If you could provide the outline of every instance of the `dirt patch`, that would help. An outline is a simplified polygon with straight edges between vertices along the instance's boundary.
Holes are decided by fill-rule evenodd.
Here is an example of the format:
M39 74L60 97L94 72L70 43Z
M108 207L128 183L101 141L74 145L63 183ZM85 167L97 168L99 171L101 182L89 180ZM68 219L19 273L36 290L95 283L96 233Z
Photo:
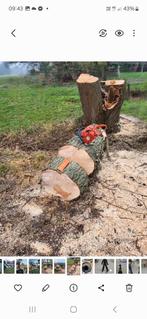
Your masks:
M101 163L101 170L90 177L90 185L88 191L77 200L67 203L57 198L50 197L42 198L38 197L39 190L36 186L39 182L42 170L46 168L48 163L55 154L58 148L66 143L76 129L76 124L72 123L60 125L56 125L55 130L50 131L43 129L31 133L23 133L23 138L20 136L4 135L1 140L0 157L1 163L7 167L0 179L0 195L1 199L0 218L0 255L111 255L143 255L147 254L147 181L147 130L145 124L139 121L136 122L129 118L121 118L121 132L109 135L110 152L111 160L108 160L105 153ZM36 206L37 212L33 213Z

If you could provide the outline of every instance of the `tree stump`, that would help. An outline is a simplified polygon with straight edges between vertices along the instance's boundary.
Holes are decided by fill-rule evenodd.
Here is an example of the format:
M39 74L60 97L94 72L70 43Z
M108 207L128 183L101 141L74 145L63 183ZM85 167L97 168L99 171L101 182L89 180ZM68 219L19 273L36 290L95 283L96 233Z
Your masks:
M112 131L115 132L119 130L119 124L121 107L123 103L124 99L125 91L125 81L123 80L111 80L109 81L105 81L105 95L103 103L103 124L104 122L107 126L107 131L110 132Z
M81 74L78 78L76 82L79 90L80 98L85 119L86 124L95 123L97 123L98 119L101 121L102 103L102 99L101 88L99 78L92 76L88 74Z
M125 80L114 80L102 81L100 82L98 78L87 74L81 74L77 80L77 84L79 91L82 107L86 124L96 123L101 124L107 124L107 132L114 131L114 132L118 131L119 127L120 110L123 103L125 92Z
M59 157L58 155L49 165L49 169L44 172L43 171L41 183L42 183L42 192L58 196L68 201L72 200L78 197L87 189L89 181L86 172L83 168L81 168L79 164L74 162L70 162L66 159L63 157Z

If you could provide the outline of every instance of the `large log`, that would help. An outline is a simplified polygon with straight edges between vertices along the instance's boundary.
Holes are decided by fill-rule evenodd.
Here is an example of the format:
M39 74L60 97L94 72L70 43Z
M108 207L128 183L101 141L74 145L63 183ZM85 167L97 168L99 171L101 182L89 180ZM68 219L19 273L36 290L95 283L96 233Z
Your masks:
M83 144L79 136L75 135L72 139L68 141L68 145L60 149L57 157L53 159L53 161L49 164L49 168L43 172L41 181L42 189L42 195L46 195L48 194L58 196L67 201L69 201L79 197L83 192L87 190L88 185L89 181L88 177L88 173L92 172L94 168L99 166L100 159L102 155L105 141L104 137L98 136L93 142L88 145ZM74 149L76 156L73 154L75 161L72 160L72 150L70 154L68 154L68 159L60 155L60 151L66 151L66 156L69 147ZM79 151L79 154L84 154L82 159L77 155Z
M69 201L74 199L80 196L80 190L78 186L65 174L60 174L59 172L49 169L47 169L47 170L43 172L42 177L41 183L42 185L41 196L44 196L51 195L60 197L65 200Z
M86 171L87 175L89 175L92 173L93 173L95 167L94 162L93 160L85 150L81 148L81 149L76 147L72 145L66 145L62 147L61 147L58 152L58 156L60 156L66 158L70 161L73 161L77 163Z
M42 177L41 183L42 185L42 193L50 194L58 196L68 201L76 198L86 190L88 186L89 181L86 172L83 168L81 168L79 164L74 162L69 162L63 157L57 156L49 165L49 169L43 172Z
M81 74L78 78L76 82L78 87L82 106L86 124L94 123L98 123L96 122L99 121L99 123L103 123L101 120L101 114L103 113L102 106L102 99L101 88L99 78L92 76L88 74Z

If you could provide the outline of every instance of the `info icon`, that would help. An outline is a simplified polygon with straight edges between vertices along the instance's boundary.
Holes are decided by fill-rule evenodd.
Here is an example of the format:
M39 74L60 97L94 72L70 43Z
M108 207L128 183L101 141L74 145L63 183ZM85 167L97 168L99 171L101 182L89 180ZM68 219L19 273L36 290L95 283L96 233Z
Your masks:
M101 29L99 32L99 36L102 37L106 37L107 35L107 30L105 29Z

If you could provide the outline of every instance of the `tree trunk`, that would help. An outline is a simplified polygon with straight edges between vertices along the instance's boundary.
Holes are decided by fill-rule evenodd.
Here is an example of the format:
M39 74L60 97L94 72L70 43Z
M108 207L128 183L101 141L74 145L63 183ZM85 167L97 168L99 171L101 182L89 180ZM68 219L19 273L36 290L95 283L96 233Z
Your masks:
M107 132L114 131L114 132L118 131L119 127L120 110L124 99L125 87L125 80L113 80L100 82L98 78L87 74L81 74L77 80L77 83L79 91L82 107L84 114L86 124L94 123L105 124L107 125Z
M87 190L88 185L89 181L88 176L88 170L92 170L89 172L92 173L97 163L97 167L99 167L100 158L101 158L104 146L105 138L98 136L91 144L87 145L83 144L78 136L75 135L70 141L69 139L68 145L60 149L57 157L53 159L53 160L49 165L49 169L45 170L42 174L41 184L42 186L42 191L41 196L51 195L58 196L67 201L69 201L79 197L83 192ZM68 159L60 155L60 151L66 151L66 156L68 147L75 149L76 156L72 154L73 150L71 150L71 154L68 154ZM85 156L81 159L79 155L81 154ZM75 161L72 160L72 156L74 157Z
M42 194L46 193L58 196L68 201L76 198L86 190L89 182L88 177L85 170L77 163L73 162L69 162L63 157L56 157L49 165L49 169L42 173ZM65 166L64 164L65 161Z
M102 99L100 82L98 78L90 75L88 74L81 74L77 80L76 82L78 87L81 101L82 107L84 114L86 124L94 123L97 122L98 118L100 118L101 113L102 109Z
M123 80L111 80L105 82L106 98L105 96L103 107L104 111L103 116L103 124L104 122L107 126L107 132L112 132L110 131L117 132L119 129L119 124L121 107L123 103L124 99L125 91L125 81Z

